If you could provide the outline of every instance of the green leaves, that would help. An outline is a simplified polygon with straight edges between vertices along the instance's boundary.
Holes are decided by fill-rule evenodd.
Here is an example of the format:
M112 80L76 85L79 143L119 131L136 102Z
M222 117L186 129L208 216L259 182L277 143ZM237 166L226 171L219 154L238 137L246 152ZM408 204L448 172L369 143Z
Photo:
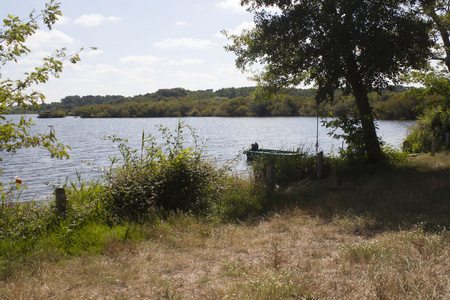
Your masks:
M20 107L26 110L30 107L37 108L46 99L42 93L31 89L36 85L46 83L52 77L58 77L63 68L63 62L67 60L74 64L80 61L78 53L67 55L64 48L55 51L52 55L43 58L41 65L35 67L33 71L24 73L23 79L14 79L8 78L0 80L0 116L14 106ZM40 29L39 24L40 20L50 29L62 14L60 10L60 3L50 0L38 16L34 11L30 13L29 19L25 21L16 16L8 15L3 21L3 25L0 31L0 63L4 65L11 63L17 63L19 58L30 53L30 49L26 47L25 42ZM4 120L0 122L0 150L14 154L19 149L33 147L41 147L48 150L51 157L60 159L69 157L67 151L69 147L58 142L53 132L47 133L30 134L30 129L34 124L31 119L26 120L22 117L18 123Z
M42 10L44 24L45 23L49 29L51 29L53 24L58 20L58 17L62 16L62 14L60 8L60 3L53 0L51 0L50 3L47 3L44 10Z
M382 159L380 147L373 122L374 117L367 95L373 91L380 91L393 83L397 83L411 68L419 69L424 67L431 56L431 49L434 43L429 34L430 24L406 8L410 1L404 0L375 0L338 1L318 0L313 1L263 0L245 0L240 3L251 5L251 10L255 15L255 28L238 36L234 35L228 37L233 43L225 49L236 54L236 66L241 70L258 63L264 66L263 71L255 77L259 85L270 92L281 87L294 87L302 83L314 83L317 88L316 101L321 102L332 100L336 90L341 89L354 94L362 127L365 151L370 161L376 162ZM279 8L278 12L272 13L265 9Z
M436 141L438 147L446 144L446 136L450 129L450 79L448 75L442 72L434 71L433 72L421 73L417 72L412 74L409 79L413 82L422 84L425 87L419 88L411 89L407 94L424 100L423 114L418 117L417 126L412 129L408 135L407 140L410 145L410 150L414 152L429 152L432 141Z
M140 149L134 149L127 145L127 141L116 137L112 137L113 142L119 142L119 149L121 157L112 159L113 163L120 163L107 174L107 194L104 200L105 208L112 222L121 220L144 221L156 213L165 214L171 211L179 211L205 214L221 188L220 181L222 172L216 169L212 163L204 158L202 154L204 146L197 142L198 138L194 131L187 125L180 121L175 131L171 131L167 127L159 126L159 130L162 136L163 144L158 144L154 136L143 133ZM185 147L185 140L188 136L193 141L194 147ZM185 135L183 130L187 128L191 130L190 135Z

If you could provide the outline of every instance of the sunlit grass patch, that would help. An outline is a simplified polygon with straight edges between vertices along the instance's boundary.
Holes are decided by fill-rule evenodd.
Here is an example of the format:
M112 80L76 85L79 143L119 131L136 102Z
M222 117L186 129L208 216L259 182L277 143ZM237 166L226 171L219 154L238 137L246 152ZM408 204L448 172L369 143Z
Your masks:
M380 299L444 299L450 291L450 275L447 270L450 266L448 261L449 257L448 247L450 246L447 232L443 231L439 233L426 233L420 227L409 231L391 232L380 235L376 240L365 241L344 247L342 253L350 268L357 268L364 271L361 277L375 296Z
M249 271L247 267L245 266L243 262L229 262L225 263L222 267L224 275L228 276L229 277L240 278L241 276L245 276Z
M441 254L449 254L442 251L450 244L450 233L447 229L443 229L437 233L425 232L424 229L424 224L417 224L415 228L409 231L402 231L397 238L396 245L408 255L420 256L421 258L429 260L438 259Z
M287 270L274 271L265 269L261 269L248 273L242 273L239 278L239 280L228 286L223 292L231 299L315 299L305 283L298 279L300 278Z
M356 262L356 263L360 262L369 263L381 258L389 254L389 250L384 246L376 241L363 241L363 242L351 245L343 246L342 250L346 259L352 262Z

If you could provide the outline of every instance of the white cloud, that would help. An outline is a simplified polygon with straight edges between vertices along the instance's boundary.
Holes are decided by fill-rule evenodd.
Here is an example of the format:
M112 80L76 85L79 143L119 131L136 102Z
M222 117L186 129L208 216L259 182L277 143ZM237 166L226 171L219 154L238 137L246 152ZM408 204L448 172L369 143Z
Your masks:
M183 21L178 21L174 23L176 26L186 26L189 24L187 22Z
M65 47L76 43L76 40L61 31L55 29L51 31L45 31L41 30L37 31L34 35L29 38L26 43L29 48L33 50L40 49L47 49L52 48L52 49Z
M99 14L92 14L88 15L86 14L74 20L74 23L84 25L82 26L89 27L93 27L101 25L104 21L117 22L121 20L121 18L112 16L106 17L103 16Z
M104 53L104 51L98 49L94 50L93 49L89 49L87 50L86 50L82 52L81 51L81 55L85 55L85 56L90 58L91 57L98 56Z
M51 52L44 51L40 51L38 52L34 52L18 60L18 65L22 65L26 66L30 65L35 66L41 65L43 62L43 58L51 55Z
M240 5L241 1L242 0L225 0L216 4L217 7L228 10L232 10L234 12L240 13L244 13L246 12L246 8Z
M107 20L111 22L119 22L123 19L122 18L113 16L109 16L108 18L107 16Z
M99 14L95 14L87 15L85 14L78 18L73 21L77 24L80 24L85 26L88 27L92 27L100 25L101 23L105 21L105 17Z
M227 33L234 35L239 35L241 34L243 30L250 30L254 28L255 27L255 23L253 22L247 22L247 21L242 23L233 29L229 29L225 31L227 31ZM223 38L225 37L222 32L218 32L217 34L216 32L216 37L220 37Z
M188 72L184 70L178 70L169 75L171 78L175 79L175 82L177 82L177 85L187 87L191 89L199 89L206 84L207 86L211 86L212 82L217 82L218 78L212 74L196 72Z
M160 81L164 78L166 70L157 70L147 66L140 65L136 67L125 65L98 64L92 65L84 63L74 65L68 65L67 71L75 75L68 79L60 78L58 86L53 86L50 94L60 94L59 99L71 94L83 95L94 94L113 94L129 96L141 93L146 93L153 89L159 89L167 83ZM52 96L52 99L58 99L58 96ZM63 87L65 88L57 91L58 87ZM48 84L46 87L50 87Z
M183 59L179 61L177 61L173 60L169 62L169 64L174 65L192 65L203 64L204 62L203 60L199 59L189 59L185 58L187 59Z
M159 48L190 48L201 49L208 48L214 46L215 46L215 44L209 40L200 39L188 38L174 39L170 38L153 44Z
M70 68L79 72L82 74L82 78L86 80L87 79L93 80L99 82L103 80L98 80L103 77L101 76L106 76L106 77L110 76L114 74L120 74L122 73L122 69L110 64L98 64L94 65L84 64L78 64L74 65L70 65ZM69 67L69 63L67 66Z
M220 86L216 86L210 85L214 88L229 87L250 86L254 86L256 83L248 78L253 74L246 72L242 72L236 68L233 64L228 64L218 63L214 65L215 69L213 74L220 78Z
M60 16L56 24L57 25L63 25L61 26L67 25L71 23L72 19L68 17L62 16L61 18Z
M128 74L129 72L128 77L134 80L137 78L142 78L142 75L145 74L151 74L159 72L156 69L148 67L135 67L137 68L133 68L129 69ZM125 69L124 72L126 72Z
M127 56L120 59L119 62L123 64L142 64L147 65L156 63L161 61L164 59L151 55L146 55L144 56Z

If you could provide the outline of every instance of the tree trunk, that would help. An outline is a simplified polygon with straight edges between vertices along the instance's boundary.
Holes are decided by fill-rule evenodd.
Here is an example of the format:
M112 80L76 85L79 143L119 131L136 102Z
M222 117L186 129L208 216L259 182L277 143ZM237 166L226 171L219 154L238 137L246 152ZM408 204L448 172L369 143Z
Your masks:
M382 154L381 149L377 135L374 120L372 109L369 103L369 100L366 92L364 92L364 88L361 92L361 87L352 87L354 94L358 110L360 115L362 128L363 132L363 137L365 145L365 149L369 162L375 163L382 160Z
M445 57L443 58L442 59L446 66L449 71L450 71L450 37L448 31L447 25L446 25L442 15L439 15L436 11L434 7L433 9L429 10L427 14L431 17L436 27L439 32L443 42L445 51ZM448 8L447 11L448 13Z
M444 46L445 50L445 56L443 59L444 62L448 70L450 71L450 38L446 27L443 27L439 24L438 26Z
M360 76L356 61L353 56L347 56L345 59L347 71L345 78L351 87L355 98L359 114L360 115L366 154L369 162L374 163L382 161L383 157L374 122L373 112L369 102L367 91Z

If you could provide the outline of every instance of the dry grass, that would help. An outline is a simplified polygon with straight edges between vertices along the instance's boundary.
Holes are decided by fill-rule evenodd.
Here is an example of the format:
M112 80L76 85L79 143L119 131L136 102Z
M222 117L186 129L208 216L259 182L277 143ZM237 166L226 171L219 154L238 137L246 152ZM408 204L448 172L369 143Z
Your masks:
M185 227L182 219L180 225L150 241L134 246L112 245L106 256L83 256L54 263L36 262L0 284L0 298L5 299L222 299L448 299L450 295L450 267L449 246L450 236L448 232L426 233L419 227L413 230L381 233L369 238L353 233L353 228L365 223L371 224L373 219L347 218L338 218L329 223L307 215L301 210L296 209L285 213L273 215L255 224L225 225L192 224Z
M106 248L104 256L83 256L67 259L24 262L23 267L6 280L0 282L0 299L450 299L450 233L435 224L430 232L426 224L412 221L421 219L421 215L407 216L414 211L412 204L423 205L423 199L434 199L429 190L439 193L448 202L448 168L450 160L448 155L442 155L427 166L418 158L413 161L415 170L420 164L425 175L420 182L416 174L409 179L411 169L400 171L403 176L374 179L358 186L344 182L343 186L330 189L331 183L324 182L291 191L289 195L283 195L291 205L297 198L297 204L249 223L229 224L203 223L181 216L147 229L150 240L138 244L113 242ZM406 208L404 216L398 211L382 214L369 204L381 196L371 195L377 191L391 202L396 194ZM441 212L431 215L432 210L425 210L429 220L442 220ZM398 183L414 179L413 185L400 188ZM401 219L384 223L387 218L393 216ZM356 200L363 202L361 206L354 205ZM417 185L423 181L422 191ZM318 204L311 204L314 199Z

